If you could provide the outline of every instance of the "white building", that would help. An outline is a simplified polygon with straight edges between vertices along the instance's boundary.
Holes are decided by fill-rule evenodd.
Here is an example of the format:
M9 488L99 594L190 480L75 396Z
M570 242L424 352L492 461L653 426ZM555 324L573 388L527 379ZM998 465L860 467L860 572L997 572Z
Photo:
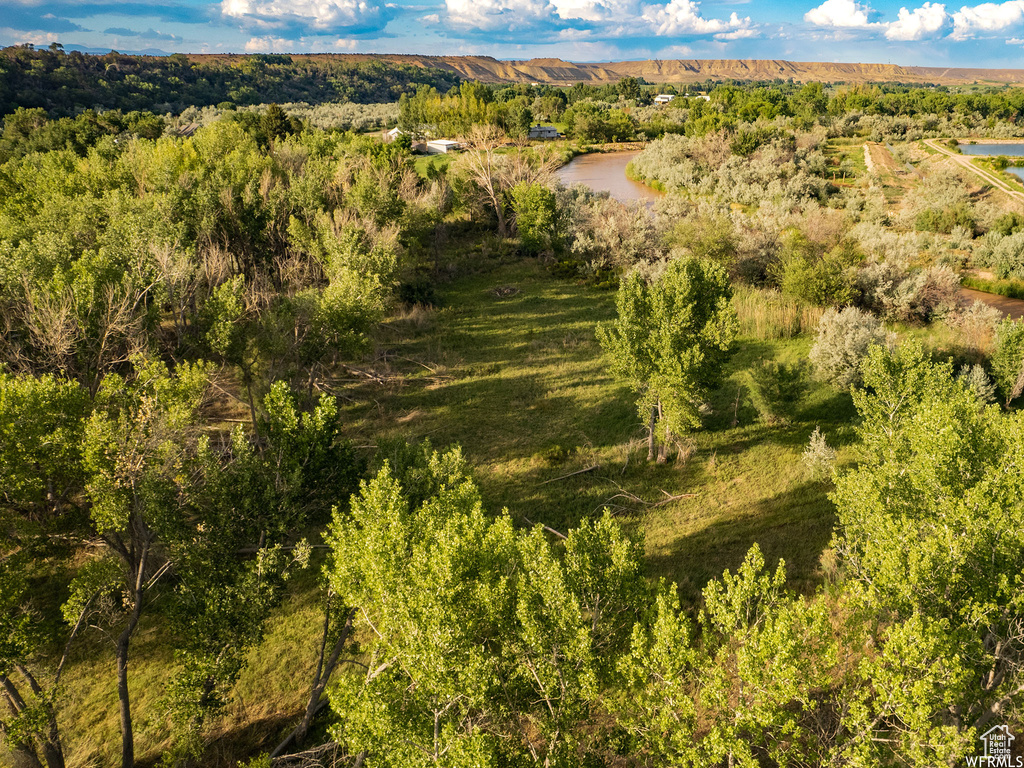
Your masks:
M429 140L426 145L426 150L427 154L445 154L457 151L462 148L457 141L445 139Z
M656 104L666 104L670 102L675 99L675 95L671 94L659 94L655 97L654 102Z

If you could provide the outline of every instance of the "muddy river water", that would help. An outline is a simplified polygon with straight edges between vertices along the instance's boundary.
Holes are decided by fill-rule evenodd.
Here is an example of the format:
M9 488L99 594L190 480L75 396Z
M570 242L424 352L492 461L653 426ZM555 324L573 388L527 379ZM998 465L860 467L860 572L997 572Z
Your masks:
M608 191L612 197L622 202L637 200L652 202L660 197L661 193L645 185L626 178L626 166L639 152L628 152L596 153L578 156L557 171L557 175L561 182L567 186L578 184L584 184L596 191Z

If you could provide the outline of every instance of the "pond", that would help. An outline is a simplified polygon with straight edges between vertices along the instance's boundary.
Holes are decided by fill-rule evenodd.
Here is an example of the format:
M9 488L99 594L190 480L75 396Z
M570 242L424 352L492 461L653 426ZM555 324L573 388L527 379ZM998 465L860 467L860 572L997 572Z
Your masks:
M578 156L557 171L558 178L566 187L581 183L596 191L608 191L611 197L621 202L644 201L649 204L661 197L661 193L643 184L631 180L626 177L626 165L640 153L638 151L627 152L595 153Z
M975 156L1004 156L1008 158L1024 158L1024 143L1006 143L976 144L962 143L958 146L963 154ZM1024 179L1024 168L1008 167L1005 171Z

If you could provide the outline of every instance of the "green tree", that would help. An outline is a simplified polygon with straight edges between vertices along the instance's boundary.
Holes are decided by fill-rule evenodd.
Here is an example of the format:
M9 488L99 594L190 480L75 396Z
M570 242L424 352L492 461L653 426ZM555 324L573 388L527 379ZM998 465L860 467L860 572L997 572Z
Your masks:
M512 188L510 195L515 216L515 226L524 250L531 254L538 254L550 248L555 237L558 211L554 192L537 182L531 184L521 183Z
M1024 392L1024 322L1016 321L1006 317L996 328L995 347L992 356L992 369L994 378L1007 406Z
M658 460L664 461L671 436L700 426L699 408L715 384L737 332L738 322L731 301L731 291L724 268L714 262L692 258L683 258L670 262L662 276L650 284L637 272L633 272L622 282L617 297L618 318L611 323L598 325L598 339L610 356L613 371L626 380L639 397L637 404L641 418L648 419L650 432L648 460L654 460L658 432L663 433Z
M834 545L851 583L863 585L867 602L885 625L880 635L882 652L868 661L872 687L850 697L849 731L860 735L849 748L861 764L876 764L894 753L910 766L937 765L961 758L979 732L1024 703L1024 580L1024 472L1024 421L1018 416L1003 416L995 406L980 406L973 392L953 377L950 365L930 363L918 343L906 343L895 351L873 347L863 368L865 389L853 394L860 415L861 458L858 466L838 476L834 495L840 526Z
M426 446L401 468L386 463L374 480L364 484L351 506L351 517L338 511L328 537L332 552L326 575L342 602L357 609L357 623L368 635L359 674L343 676L331 691L332 706L342 721L340 729L352 749L368 750L385 765L496 765L518 763L573 766L590 748L592 724L601 692L617 678L617 658L624 650L647 588L639 567L639 545L625 538L610 516L583 525L556 544L542 527L517 532L507 515L486 517L476 485L467 477L465 463L457 450L438 455Z

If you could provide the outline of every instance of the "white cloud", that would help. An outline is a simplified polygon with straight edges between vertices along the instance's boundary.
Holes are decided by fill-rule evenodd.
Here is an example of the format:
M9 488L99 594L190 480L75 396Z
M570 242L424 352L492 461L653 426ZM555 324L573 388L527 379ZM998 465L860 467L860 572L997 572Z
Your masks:
M743 39L747 39L759 36L758 30L749 27L736 29L730 32L721 33L714 35L714 39L721 41L730 41Z
M537 25L548 25L553 19L556 12L555 7L547 0L446 0L449 21L456 26L467 27L483 31L505 30L511 32L530 28Z
M729 21L714 19L706 19L700 15L698 4L690 0L672 0L666 6L651 5L645 6L642 18L650 24L657 35L676 36L691 34L710 34L726 32L750 23L749 17L742 22L734 12Z
M972 37L977 33L988 33L997 32L1024 22L1024 0L1010 0L1002 3L985 3L972 7L964 6L957 13L953 14L954 26L953 38L958 39Z
M821 5L806 12L803 19L818 26L841 28L867 28L873 25L869 19L872 9L853 0L826 0Z
M753 26L749 18L740 18L734 12L728 20L702 17L697 0L670 0L665 3L645 3L640 0L446 0L448 23L454 26L483 31L521 32L528 29L543 34L564 36L570 30L574 39L591 38L605 39L639 37L650 34L671 37L728 34L742 31L742 38L753 35Z
M248 53L287 53L299 50L301 46L298 41L269 36L252 37L245 44L245 51Z
M947 13L943 4L925 2L922 7L909 11L905 8L900 9L897 21L887 24L885 35L887 39L901 41L909 41L927 39L948 31L952 21L951 16Z
M390 16L385 7L375 0L222 0L220 8L223 15L265 27L293 25L320 30L347 28L357 30L382 29Z

